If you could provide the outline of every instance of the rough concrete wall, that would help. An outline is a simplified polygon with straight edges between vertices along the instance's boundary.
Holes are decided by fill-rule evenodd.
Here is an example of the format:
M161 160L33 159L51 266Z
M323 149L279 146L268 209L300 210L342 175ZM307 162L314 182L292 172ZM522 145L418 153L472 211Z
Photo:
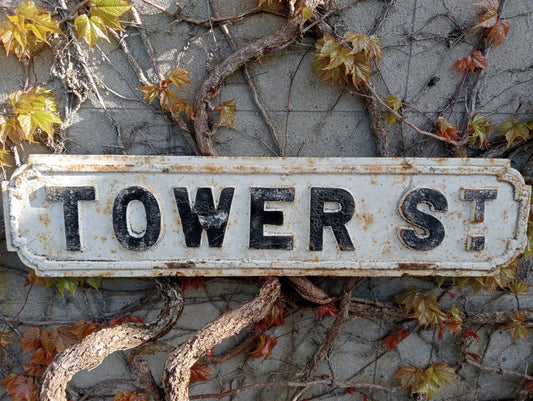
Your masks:
M386 2L371 0L351 6L329 18L336 31L374 32L380 37L384 55L371 81L382 98L395 93L407 106L403 114L419 128L432 132L437 116L443 116L464 129L466 118L476 112L489 115L496 125L511 118L532 120L533 58L532 31L533 3L528 0L505 1L502 14L512 25L504 44L487 52L488 69L467 78L451 68L457 59L468 55L478 39L479 31L465 31L477 18L473 1L451 0L401 0ZM304 36L283 50L277 51L248 66L259 97L274 128L279 146L253 103L241 71L232 75L218 92L211 105L235 98L238 110L233 129L221 128L212 140L220 155L249 156L377 156L363 103L352 89L320 81L311 71L314 38ZM74 154L147 154L180 155L192 153L177 126L156 106L142 102L141 84L116 40L108 42L100 41L88 54L87 62L99 92L99 100L92 88L79 87L83 102L74 94L65 92L65 81L78 66L66 63L61 70L54 61L52 50L43 50L35 59L36 81L55 92L66 124L54 149ZM20 368L19 336L31 325L42 324L49 328L70 324L80 319L109 321L114 316L131 310L147 321L155 317L160 306L150 280L104 279L98 292L82 288L74 296L38 286L24 287L25 269L13 254L3 252L0 270L0 329L11 332L15 343L0 352L0 378ZM326 374L337 379L397 386L392 376L402 365L424 366L440 360L454 366L460 361L456 337L448 333L439 341L434 330L415 329L415 322L377 316L370 318L351 318L316 377ZM272 381L296 381L333 320L317 321L311 308L295 310L286 320L286 324L270 332L279 339L271 357L263 361L244 353L222 364L211 366L211 381L191 385L191 394L216 393L247 385ZM218 27L211 29L176 20L141 0L134 1L154 50L155 59L163 76L176 65L189 70L192 84L184 96L192 103L197 88L211 70L233 51ZM187 290L184 314L175 330L146 356L158 380L166 352L223 312L253 297L255 285L222 278L210 281L198 292ZM474 327L482 339L467 350L481 355L486 366L530 374L532 339L512 341L507 332L482 325ZM455 386L448 385L439 399L487 400L516 398L525 378L500 375L464 366ZM109 387L95 389L95 394L108 395L131 384L117 384L114 379L136 380L135 372L125 353L116 353L93 371L77 374L71 384L71 398L78 399L103 380L111 380ZM470 311L510 311L533 308L533 296L499 292L488 293L452 288L457 306ZM450 156L450 149L397 123L390 128L391 156ZM366 278L353 293L356 297L388 301L411 285L441 293L430 280L407 278ZM275 31L284 21L283 17L261 12L230 24L229 28L239 48ZM0 105L4 105L8 94L23 87L25 70L14 56L0 55ZM152 84L158 80L139 30L128 25L123 40ZM289 400L294 388L273 387L244 392L233 399ZM341 400L362 399L363 393L352 394L317 386L308 393L308 399ZM182 15L203 20L212 14L208 1L181 1ZM380 340L398 325L415 331L391 351L386 353ZM232 15L257 6L254 0L218 1L222 15ZM491 138L501 156L510 157L527 177L529 152L510 153L497 145L501 138ZM388 392L360 390L378 400L410 399L408 392ZM340 293L341 279L331 277L320 284L333 295ZM26 145L20 155L23 163L27 154L51 151L45 145ZM217 346L217 353L230 348L246 336L250 329ZM153 0L171 14L177 6L166 0ZM533 283L528 266L524 265L518 270L527 283ZM444 295L443 310L451 306L451 300ZM60 52L65 43L57 40L55 50ZM0 387L1 400L10 399ZM18 2L4 2L8 7Z

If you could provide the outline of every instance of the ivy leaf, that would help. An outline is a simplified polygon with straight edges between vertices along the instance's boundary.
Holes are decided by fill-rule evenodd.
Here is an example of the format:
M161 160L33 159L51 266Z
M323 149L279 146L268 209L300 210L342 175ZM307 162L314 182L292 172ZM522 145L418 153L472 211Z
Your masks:
M467 133L469 138L468 143L471 146L475 148L481 148L483 147L488 148L490 145L488 141L487 136L494 131L494 126L491 122L490 118L484 115L480 114L475 114L470 117L468 122Z
M104 22L100 17L95 15L90 17L84 14L82 14L75 19L74 24L76 31L78 35L78 39L83 38L88 44L91 49L100 37L101 38L109 41L107 34L106 26Z
M91 7L90 11L91 17L98 17L103 23L106 26L114 29L123 30L118 18L128 11L133 5L123 0L91 0L90 3Z
M510 315L511 323L503 329L510 333L513 341L517 340L519 338L526 340L528 334L527 330L523 325L523 323L526 319L524 315L517 309L515 315Z
M214 110L221 112L220 116L219 125L225 124L228 129L232 127L234 123L235 114L237 110L236 105L236 98L228 101L224 102L217 106Z
M144 101L148 100L148 104L151 104L154 99L159 95L159 90L158 86L154 85L145 85L138 89L144 93L143 101Z
M285 323L285 305L282 301L278 299L272 306L271 308L264 318L259 321L255 323L254 327L257 333L262 333L272 326L283 326Z
M208 365L204 365L196 363L192 366L190 374L190 382L192 382L209 381L208 376L212 374L212 373L209 368Z
M41 377L44 373L48 365L44 364L31 363L27 365L23 365L23 368L26 373L30 376L35 377Z
M398 98L397 100L397 96L398 95L392 94L387 97L385 102L387 106L394 110L396 112L398 112L402 105L402 103ZM389 128L393 123L397 122L395 114L388 112L387 115L387 121Z
M513 293L517 294L518 295L527 295L529 291L529 287L524 282L520 281L514 281L509 284L509 290Z
M89 278L85 278L85 283L89 285L91 287L98 291L102 278L103 277L87 277Z
M160 104L162 109L171 112L175 111L178 106L179 100L177 96L171 90L167 88L160 91Z
M358 89L361 82L367 83L370 77L372 70L371 64L369 59L365 56L361 54L356 54L358 55L354 55L353 65L350 71L352 78L352 82L356 89Z
M474 28L481 27L487 28L491 28L497 23L499 18L498 13L498 8L488 7L487 10L481 17L478 24L475 25Z
M489 43L494 47L498 46L505 41L507 35L510 27L508 20L501 20L493 25L488 34L487 39Z
M12 341L10 341L10 335L8 332L0 331L0 347L6 348Z
M13 401L37 401L38 397L37 389L34 383L34 378L23 375L19 375L12 373L2 380L2 384L7 394L13 396Z
M373 35L369 37L368 55L371 59L375 59L376 63L378 64L382 57L382 50L379 37L375 35Z
M363 33L359 33L347 32L343 38L343 43L349 42L352 48L350 53L355 54L364 52L368 52L370 45L370 39L367 35Z
M312 19L313 15L313 11L311 8L305 7L304 7L302 11L302 18L305 20L309 21Z
M184 84L191 84L189 77L190 72L178 67L176 67L172 69L171 68L170 73L169 80L177 87L183 91L185 91L184 86Z
M72 345L78 342L77 336L70 331L69 327L62 326L55 330L51 331L49 334L51 342L53 343L57 352L61 352Z
M393 333L388 335L384 340L384 344L387 350L390 350L397 347L400 342L408 336L408 332L404 329L403 328L399 328Z
M69 327L68 329L71 333L75 335L78 340L80 340L88 335L101 329L101 325L95 322L80 320Z
M259 358L263 357L263 361L271 355L273 349L277 343L277 338L273 336L268 336L260 335L260 343L257 349L251 352L250 354L254 358Z
M47 330L43 328L36 326L32 326L27 329L22 336L21 345L23 353L24 354L28 351L35 350L41 347L49 347L49 338Z
M47 365L51 363L54 358L57 354L57 352L54 348L50 347L46 348L47 349L40 347L42 348L39 348L31 355L30 360L31 364L40 365Z
M500 3L500 1L498 0L483 0L478 3L475 3L475 5L486 8L487 9L494 9L498 10Z
M478 50L473 50L469 56L461 58L454 64L452 68L457 68L460 74L466 71L475 72L476 68L483 69L487 69L487 61L485 56Z
M437 135L438 135L444 138L448 141L456 141L462 139L457 134L461 132L457 130L455 124L448 121L442 117L439 117L437 125Z
M414 385L417 374L422 369L411 366L405 366L397 371L393 377L395 379L400 380L401 386L404 391L408 389Z
M512 120L508 120L501 125L499 129L497 134L501 136L505 136L508 144L507 147L510 148L514 141L519 138L526 140L529 138L529 127L525 122L521 121Z
M470 352L466 352L465 355L471 357L475 362L479 363L481 362L481 358L479 354L474 353Z
M478 342L480 341L480 338L478 334L474 331L468 328L467 328L463 330L463 335L467 338L472 338Z
M65 289L71 292L71 293L74 298L76 290L80 284L78 279L74 278L62 277L64 278L54 278L48 279L47 286L48 287L55 285L58 288L63 298Z
M14 11L15 15L9 15L7 21L0 22L0 38L6 51L6 56L13 52L20 60L23 57L31 57L34 52L40 49L41 45L48 42L49 35L55 33L61 33L58 22L52 18L50 12L31 1L22 1Z
M62 120L58 117L54 94L46 88L36 87L26 91L17 91L10 94L8 98L8 102L16 119L16 123L12 122L14 132L7 132L6 135L19 144L21 139L33 142L33 135L38 128L48 134L49 138L53 141L53 124L61 124Z
M319 321L320 320L325 316L323 315L327 315L331 317L336 317L338 314L338 310L336 306L332 304L327 304L319 307L316 313L316 317Z

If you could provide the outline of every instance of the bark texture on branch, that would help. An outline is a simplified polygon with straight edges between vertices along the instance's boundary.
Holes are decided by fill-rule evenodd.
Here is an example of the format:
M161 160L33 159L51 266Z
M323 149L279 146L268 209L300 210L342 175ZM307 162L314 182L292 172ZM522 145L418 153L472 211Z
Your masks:
M280 294L280 284L278 278L272 277L266 281L255 299L225 314L206 326L191 337L176 350L168 356L164 366L162 381L167 401L189 401L188 390L190 378L190 370L199 358L223 340L237 333L245 327L263 318L268 312Z
M57 355L44 374L40 397L40 401L66 401L66 386L73 376L78 372L85 369L92 369L100 365L107 356L117 351L135 348L146 342L156 340L168 333L180 317L183 305L183 300L177 283L174 279L161 278L156 280L156 284L161 294L165 299L165 305L155 322L147 325L137 324L126 324L110 328L106 328L91 334L79 342Z
M225 79L247 63L253 60L258 59L277 48L285 45L292 41L301 32L302 18L299 16L289 18L286 24L273 34L261 39L234 53L218 65L201 85L198 91L194 104L194 125L197 144L201 154L208 156L215 156L217 153L212 144L212 137L214 133L209 126L208 113L208 103L215 95L217 91Z

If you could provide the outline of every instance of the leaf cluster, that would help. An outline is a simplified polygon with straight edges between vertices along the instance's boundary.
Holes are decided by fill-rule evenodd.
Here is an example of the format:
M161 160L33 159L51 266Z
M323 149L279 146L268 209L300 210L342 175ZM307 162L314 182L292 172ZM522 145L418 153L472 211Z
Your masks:
M341 41L337 42L332 36L326 34L316 42L315 59L312 65L312 71L316 73L321 79L347 83L351 82L356 89L363 83L367 83L372 72L372 68L371 61L379 62L382 56L382 52L379 38L374 35L370 36L360 33L347 32Z
M500 0L484 0L476 4L485 10L480 16L478 23L474 27L481 27L486 29L487 42L495 48L505 41L510 25L508 21L500 18L499 12Z
M160 105L162 109L170 113L176 113L185 112L191 118L193 114L192 106L189 105L185 99L180 99L170 88L170 84L173 83L178 88L183 91L185 91L185 84L191 84L189 77L189 72L179 67L176 67L170 70L168 79L162 79L158 85L149 84L138 89L144 93L143 101L148 101L149 105L158 95L160 100Z
M445 388L447 382L455 385L455 379L457 376L454 369L445 363L438 362L432 364L426 369L419 368L412 366L407 366L398 370L394 376L394 378L400 380L401 384L402 390L406 390L410 389L412 395L416 393L425 395L429 400L439 393L442 388Z
M7 15L7 21L0 22L0 39L4 46L7 55L14 53L20 61L23 58L32 58L34 53L41 49L43 44L49 44L49 39L52 34L58 34L62 33L58 21L52 18L51 13L42 7L37 5L32 1L23 1L18 5L14 11L14 15Z
M25 282L24 286L37 284L47 287L56 287L60 292L63 297L66 289L74 296L77 289L85 284L97 290L98 289L102 279L101 277L66 277L56 278L58 277L48 278L38 277L33 269L28 268L29 272Z
M119 18L130 9L133 5L124 0L90 0L89 5L90 5L89 14L82 14L76 17L74 24L79 39L83 38L91 49L99 38L109 41L108 33L108 29L124 30L119 20Z

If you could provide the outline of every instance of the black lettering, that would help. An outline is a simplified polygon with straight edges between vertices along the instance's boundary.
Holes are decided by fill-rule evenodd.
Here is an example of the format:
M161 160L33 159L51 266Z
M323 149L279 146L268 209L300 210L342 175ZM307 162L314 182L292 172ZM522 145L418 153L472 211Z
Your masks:
M353 216L355 208L355 202L351 193L346 190L339 188L329 188L315 187L311 189L310 212L310 224L309 249L313 251L321 251L323 248L323 229L326 225L331 227L340 250L345 251L353 251L354 247L345 225ZM326 202L331 202L336 203L340 206L340 210L336 211L325 211L324 209Z
M234 192L234 188L223 188L221 192L218 207L215 208L213 196L211 188L198 188L196 195L194 206L191 208L188 191L186 187L178 187L173 189L181 220L186 243L187 247L199 247L201 243L202 232L205 230L208 238L209 247L222 247L229 216Z
M485 245L485 237L483 236L478 236L468 235L467 243L466 248L469 251L481 251L484 249Z
M115 235L120 244L128 250L142 251L151 247L156 243L159 237L161 229L161 217L159 205L154 195L144 188L137 186L133 186L122 190L116 198L113 207L113 214L112 218ZM127 216L127 208L131 201L140 201L143 205L145 209L146 219L146 227L143 235L139 237L132 235L128 227Z
M471 201L472 203L472 210L471 223L480 223L484 221L485 207L485 200L493 200L497 198L497 189L495 188L478 189L470 188L461 188L460 195L460 200Z
M66 249L69 251L81 251L81 245L79 223L79 214L78 201L88 201L95 200L95 190L93 186L75 187L47 187L45 189L45 198L47 201L58 202L63 202L64 220L66 243Z
M405 194L399 205L399 211L403 219L409 223L424 230L423 236L419 236L413 229L407 228L399 228L399 237L404 244L411 249L425 251L433 249L439 245L445 239L445 230L443 224L436 218L431 215L419 210L417 206L421 203L427 203L432 211L446 212L448 206L446 197L440 192L434 189L428 188L420 188L409 191Z
M264 236L264 225L283 225L284 217L282 211L264 211L265 202L269 201L290 202L294 201L295 192L294 188L264 188L258 187L256 188L250 188L251 201L250 212L250 226L249 247L255 249L284 249L289 250L293 249L293 236Z

